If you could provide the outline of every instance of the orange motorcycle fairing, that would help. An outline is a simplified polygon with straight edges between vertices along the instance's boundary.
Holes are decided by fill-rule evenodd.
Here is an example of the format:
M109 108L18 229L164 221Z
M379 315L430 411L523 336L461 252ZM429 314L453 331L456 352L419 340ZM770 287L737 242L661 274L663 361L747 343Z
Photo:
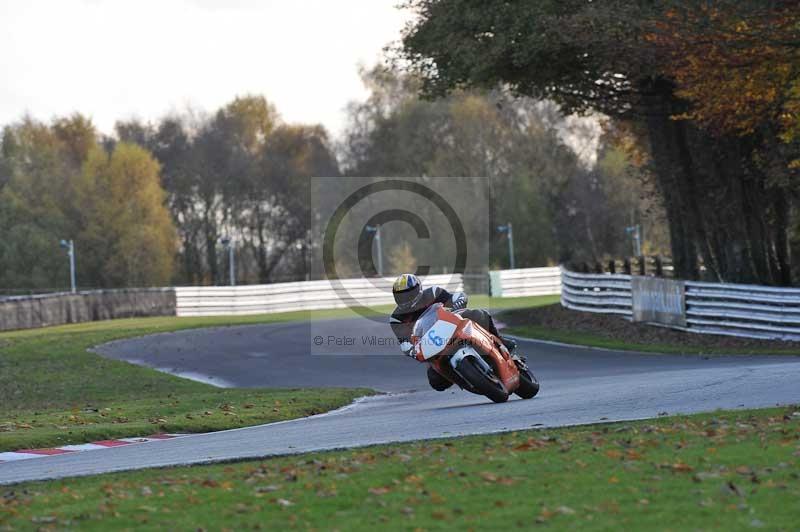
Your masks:
M437 319L455 324L456 328L450 341L444 350L432 359L428 361L435 370L450 381L460 385L461 380L450 365L450 358L462 345L467 344L471 345L493 369L510 395L519 387L519 370L507 350L498 339L478 324L440 306L437 310ZM417 356L420 361L425 361L421 354Z

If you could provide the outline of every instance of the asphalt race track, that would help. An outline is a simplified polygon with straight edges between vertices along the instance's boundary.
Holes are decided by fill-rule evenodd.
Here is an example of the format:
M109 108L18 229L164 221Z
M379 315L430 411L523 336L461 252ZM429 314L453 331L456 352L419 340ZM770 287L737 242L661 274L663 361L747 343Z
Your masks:
M391 393L362 400L335 412L292 421L120 447L0 464L0 484L141 468L189 464L479 433L649 418L669 414L711 411L721 408L763 407L800 402L800 357L712 357L623 353L525 341L519 343L543 387L538 397L527 401L515 399L499 406L483 398L458 390L439 393L428 389L423 365L400 355L394 345L374 346L382 338L392 344L387 324L352 319L248 326L169 333L108 344L96 349L105 356L127 360L224 386L331 386L368 387Z

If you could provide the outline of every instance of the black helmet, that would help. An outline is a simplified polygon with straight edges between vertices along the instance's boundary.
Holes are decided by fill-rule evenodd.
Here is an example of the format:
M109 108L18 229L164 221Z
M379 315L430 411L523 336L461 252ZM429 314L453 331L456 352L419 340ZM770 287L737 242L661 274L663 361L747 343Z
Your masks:
M413 309L420 299L422 294L422 286L420 281L416 275L412 274L403 274L398 277L394 283L393 288L393 293L394 299L399 309L403 311L407 311Z

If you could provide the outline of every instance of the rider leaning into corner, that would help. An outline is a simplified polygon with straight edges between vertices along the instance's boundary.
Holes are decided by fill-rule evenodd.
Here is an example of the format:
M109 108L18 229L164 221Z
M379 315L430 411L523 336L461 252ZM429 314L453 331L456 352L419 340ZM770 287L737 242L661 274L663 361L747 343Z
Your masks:
M413 357L411 339L412 330L416 321L428 307L436 303L440 303L458 313L463 317L476 323L500 339L509 351L513 353L517 344L511 339L501 337L491 316L487 311L480 309L467 309L468 296L463 292L450 292L439 286L433 286L423 289L419 278L412 274L403 274L398 277L393 286L393 294L397 306L391 315L389 321L393 331L400 343L400 347L404 354ZM429 366L427 370L427 377L432 388L438 391L444 391L453 384Z

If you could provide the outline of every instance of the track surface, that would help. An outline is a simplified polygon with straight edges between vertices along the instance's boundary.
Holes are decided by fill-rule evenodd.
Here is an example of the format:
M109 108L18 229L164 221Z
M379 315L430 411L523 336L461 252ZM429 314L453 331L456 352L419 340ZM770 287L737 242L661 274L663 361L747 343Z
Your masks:
M499 405L459 390L439 393L428 390L423 366L398 354L396 346L364 347L361 336L389 338L386 325L362 320L333 320L308 323L292 323L190 331L159 335L109 344L97 349L106 356L128 360L227 386L361 386L392 393L367 399L335 412L310 418L104 450L0 464L0 484L141 468L189 464L460 435L657 417L664 412L672 414L710 411L720 408L762 407L800 402L800 359L792 357L705 357L624 353L568 347L530 341L519 343L543 386L539 396L529 401L515 400ZM353 346L329 345L329 338L353 338ZM324 338L321 347L313 345L315 336Z

